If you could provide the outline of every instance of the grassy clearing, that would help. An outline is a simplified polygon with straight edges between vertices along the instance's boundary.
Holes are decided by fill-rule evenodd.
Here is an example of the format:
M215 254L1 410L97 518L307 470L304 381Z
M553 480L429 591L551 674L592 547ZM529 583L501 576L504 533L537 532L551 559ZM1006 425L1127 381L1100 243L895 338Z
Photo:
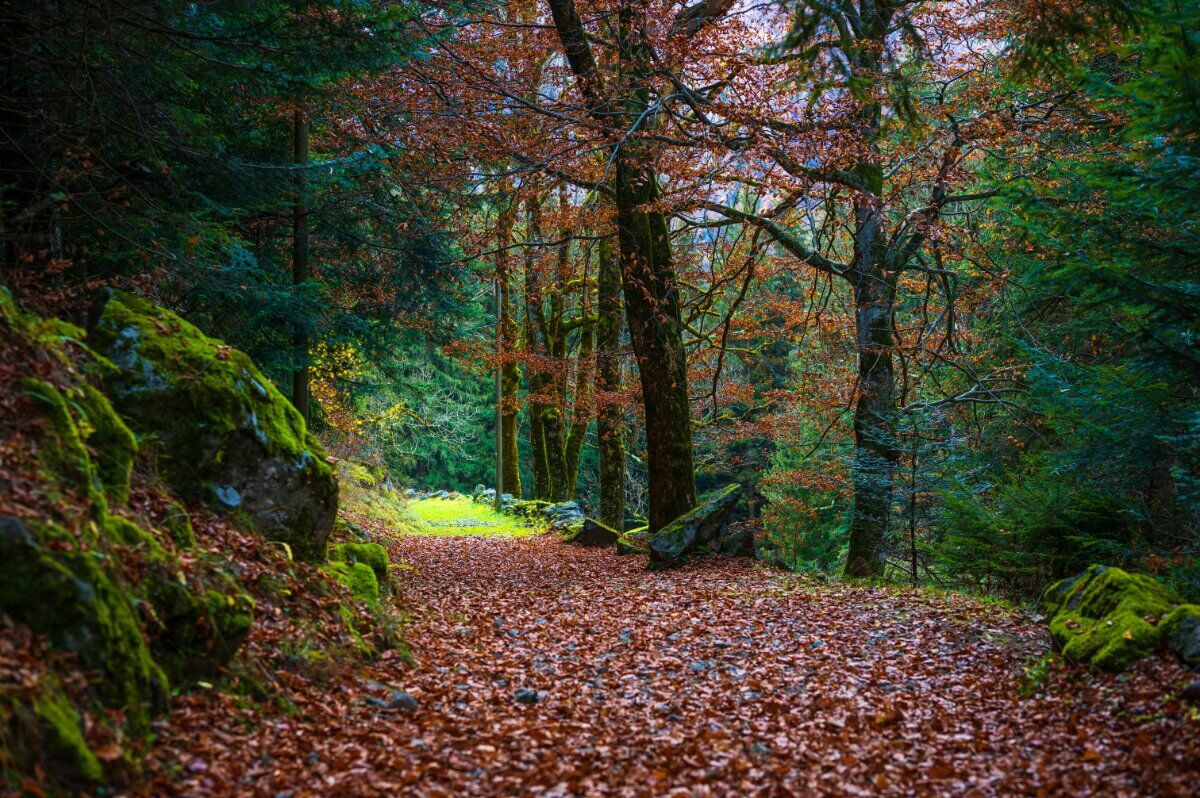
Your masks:
M407 509L423 522L423 528L420 533L438 536L485 536L528 537L542 530L524 520L497 512L489 505L474 503L468 496L452 499L431 498L410 503Z
M409 509L400 491L386 487L378 470L358 463L344 461L339 464L339 517L343 520L378 534L391 535L416 535L430 533L423 521Z

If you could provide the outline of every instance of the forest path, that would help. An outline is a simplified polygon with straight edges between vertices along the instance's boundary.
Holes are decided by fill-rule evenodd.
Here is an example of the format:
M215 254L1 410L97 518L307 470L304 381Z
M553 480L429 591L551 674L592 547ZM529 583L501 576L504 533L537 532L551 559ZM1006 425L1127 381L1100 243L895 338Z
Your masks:
M246 728L229 721L223 761L205 760L204 778L219 772L225 783L255 795L616 795L975 794L1192 794L1200 766L1199 724L1178 703L1164 705L1160 696L1187 677L1177 663L1154 657L1122 680L1069 668L1055 672L1043 694L1022 698L1024 670L1044 649L1047 639L1037 622L964 597L803 581L741 561L711 560L670 572L647 572L641 558L568 546L547 535L528 539L407 537L391 542L393 561L405 562L403 599L414 619L407 632L418 666L382 662L369 678L407 690L420 704L413 712L368 702L348 684L302 707L302 713Z

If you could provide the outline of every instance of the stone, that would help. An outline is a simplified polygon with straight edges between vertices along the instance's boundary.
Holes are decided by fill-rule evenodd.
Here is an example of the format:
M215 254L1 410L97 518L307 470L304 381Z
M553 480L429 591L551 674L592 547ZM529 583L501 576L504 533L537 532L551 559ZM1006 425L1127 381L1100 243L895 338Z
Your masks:
M713 551L718 554L729 557L742 556L755 557L755 542L752 530L747 527L740 526L731 530L716 540L711 546Z
M615 530L593 519L584 517L582 521L574 524L560 536L563 541L585 547L603 547L615 545L620 540L620 534Z
M125 711L129 731L139 736L149 731L150 717L166 707L168 686L166 676L150 655L150 651L137 620L137 612L112 559L95 557L92 551L74 551L75 536L53 525L37 523L12 517L0 517L0 557L6 565L4 577L0 582L0 610L46 636L56 648L74 653L83 667L101 672L97 687L102 703Z
M1082 573L1054 584L1045 591L1041 604L1048 618L1051 636L1065 658L1113 672L1124 670L1165 642L1179 640L1177 651L1190 651L1195 632L1195 618L1200 615L1200 607L1185 604L1175 592L1149 575L1127 572L1119 568L1094 565Z
M741 496L741 484L734 483L702 496L697 506L687 513L671 522L649 537L648 545L652 567L679 567L701 546L707 546L719 538L726 525L730 513Z
M371 568L375 575L377 584L381 585L387 582L389 567L389 556L387 550L381 545L377 543L341 543L330 547L330 560L339 562L364 564Z
M184 498L206 500L216 508L247 520L268 539L285 541L300 559L322 562L337 506L338 483L324 451L297 411L243 353L209 337L173 313L129 294L108 291L95 323L88 334L88 343L116 367L106 378L106 394L140 437L158 441L163 476Z
M641 526L623 533L619 538L616 545L618 555L641 554L649 554L649 534L647 526Z
M1170 648L1188 665L1194 668L1200 668L1200 608L1193 605L1183 605L1174 612L1169 621L1172 627L1168 641Z
M525 705L533 705L539 703L544 697L536 691L529 688L520 688L513 694L513 700L518 703Z

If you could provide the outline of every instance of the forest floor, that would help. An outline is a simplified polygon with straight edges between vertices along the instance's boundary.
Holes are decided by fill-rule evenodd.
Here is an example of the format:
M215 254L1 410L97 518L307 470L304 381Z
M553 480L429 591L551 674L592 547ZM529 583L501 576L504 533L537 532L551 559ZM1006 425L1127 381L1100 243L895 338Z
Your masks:
M400 575L413 661L386 655L370 671L296 683L290 711L263 708L214 690L180 698L150 764L161 776L153 788L189 795L541 795L699 796L829 794L1137 794L1194 795L1200 774L1200 717L1173 696L1190 678L1177 661L1155 656L1121 677L1056 664L1031 682L1028 670L1047 650L1043 623L1002 605L924 591L813 582L737 560L706 560L672 572L647 572L642 558L564 545L551 536L400 536L388 544ZM395 686L417 701L390 699Z

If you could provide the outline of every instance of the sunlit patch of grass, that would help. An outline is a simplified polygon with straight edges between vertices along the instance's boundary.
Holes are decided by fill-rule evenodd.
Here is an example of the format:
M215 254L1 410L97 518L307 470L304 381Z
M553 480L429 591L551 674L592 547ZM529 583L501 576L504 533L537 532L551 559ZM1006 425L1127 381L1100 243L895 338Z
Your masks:
M490 505L475 503L468 496L451 499L432 498L410 503L408 509L425 523L421 534L440 536L484 536L527 537L542 531L540 527L532 525L525 519L499 513Z

